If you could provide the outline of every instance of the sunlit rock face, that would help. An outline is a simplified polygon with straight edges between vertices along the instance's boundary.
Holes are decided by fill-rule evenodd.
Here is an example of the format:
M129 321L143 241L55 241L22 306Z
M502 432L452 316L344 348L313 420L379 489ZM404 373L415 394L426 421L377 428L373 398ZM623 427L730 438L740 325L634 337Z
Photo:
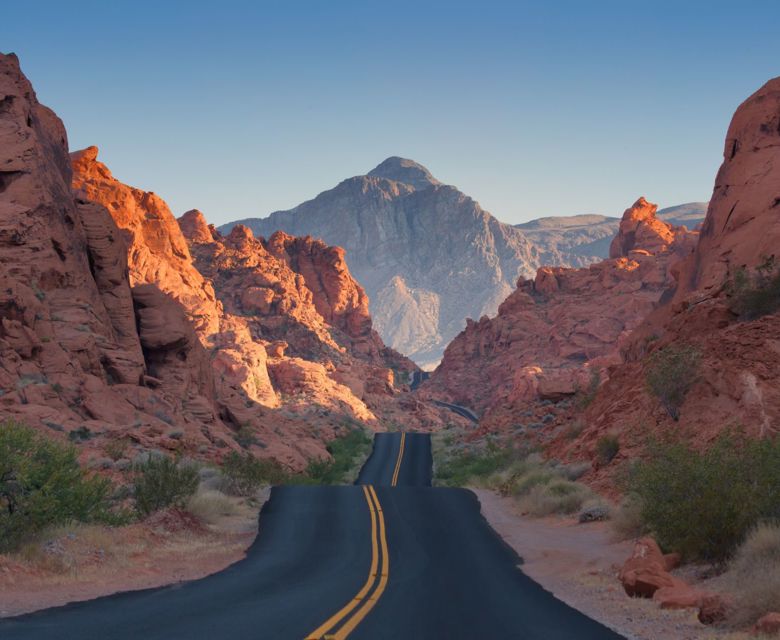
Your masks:
M605 380L609 367L621 362L620 349L632 330L656 307L664 291L675 283L669 267L694 249L697 234L682 227L675 227L656 219L656 206L641 198L623 214L619 232L612 245L614 257L579 269L541 267L533 280L520 280L516 290L500 305L497 316L468 322L466 329L451 342L440 365L420 392L423 396L446 398L482 413L481 427L487 430L502 429L522 421L518 417L541 400L558 401L566 399L587 388L595 375Z

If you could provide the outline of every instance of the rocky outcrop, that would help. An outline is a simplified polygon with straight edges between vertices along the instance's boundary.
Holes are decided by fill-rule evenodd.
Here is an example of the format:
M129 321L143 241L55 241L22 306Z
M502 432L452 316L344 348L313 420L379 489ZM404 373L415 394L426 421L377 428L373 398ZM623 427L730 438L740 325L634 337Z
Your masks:
M389 158L366 175L352 178L289 211L275 212L269 218L244 220L219 228L224 234L237 224L246 225L258 235L269 237L278 230L297 236L312 236L345 248L351 272L365 288L371 301L371 312L385 342L422 365L436 365L446 344L465 326L466 318L494 314L502 300L510 293L519 275L532 275L535 268L536 253L521 231L498 221L475 202L452 186L443 185L418 163L400 158Z
M178 224L161 197L120 183L99 159L95 146L68 156L66 134L56 115L38 103L14 56L0 56L0 319L0 418L14 417L48 433L78 442L81 457L105 470L113 467L105 452L114 439L126 440L129 457L136 450L161 449L215 461L242 443L258 455L273 457L293 469L302 469L311 458L327 457L325 445L352 418L380 428L385 420L412 426L428 426L439 419L435 412L405 400L399 380L416 369L411 362L385 347L372 327L365 293L347 271L343 251L306 238L299 239L280 234L266 241L256 240L247 229L236 229L227 240L207 225L201 214L192 211ZM189 246L197 257L206 257L199 272ZM217 296L213 283L226 286Z
M623 361L609 371L609 378L585 413L585 427L580 437L562 449L575 457L591 454L596 441L607 432L620 435L622 452L629 457L640 454L646 434L670 429L690 435L695 443L704 446L727 427L739 426L748 436L761 437L776 433L780 422L780 316L775 312L746 322L736 314L727 281L741 268L750 272L776 254L780 239L780 219L777 214L777 197L780 192L780 78L772 80L742 104L735 113L727 134L723 163L717 175L713 194L695 251L672 269L675 280L664 297L665 303L647 317L624 344ZM672 345L683 345L701 354L696 382L685 397L677 423L647 390L645 381L649 354ZM611 469L602 469L593 480L608 483Z
M16 418L55 436L83 442L82 457L99 457L101 444L120 435L137 446L170 449L202 456L217 455L217 441L229 447L231 429L218 419L204 353L167 307L158 290L132 289L128 276L128 247L125 236L102 205L72 194L66 134L61 122L51 111L39 104L14 55L0 56L0 167L0 277L3 292L0 301L0 386L0 416ZM172 362L163 355L177 352ZM189 408L198 405L197 417Z
M539 266L548 265L567 267L583 267L609 258L610 245L619 230L621 222L620 218L591 214L582 215L547 217L516 225L539 251ZM692 230L696 229L703 221L707 208L707 202L694 202L658 210L655 215L656 218L673 226L684 226Z
M655 308L662 294L673 282L669 267L674 260L693 249L696 234L655 219L655 207L642 198L625 212L622 226L633 239L617 245L624 253L582 269L540 267L534 280L520 280L516 291L503 302L495 318L482 317L478 322L469 321L465 330L448 346L441 364L420 390L421 395L449 400L482 413L482 427L489 430L536 421L527 411L540 401L561 401L587 389L596 376L606 377L608 367L620 363L620 349L633 329ZM660 237L653 229L665 230ZM532 420L520 420L522 414Z

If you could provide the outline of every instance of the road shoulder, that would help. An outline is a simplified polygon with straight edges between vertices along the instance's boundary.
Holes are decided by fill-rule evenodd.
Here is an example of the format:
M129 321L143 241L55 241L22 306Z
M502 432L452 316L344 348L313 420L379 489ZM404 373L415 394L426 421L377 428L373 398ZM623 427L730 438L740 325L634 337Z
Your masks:
M745 634L721 631L702 625L697 619L695 610L661 610L654 601L627 597L616 578L619 567L631 553L633 542L613 542L607 523L602 522L579 524L575 520L553 517L536 519L522 516L511 498L502 496L491 490L473 488L480 502L482 514L493 528L523 559L522 571L561 600L631 640L739 640L749 637Z
M9 617L75 602L88 600L121 592L160 587L202 578L222 570L246 557L246 552L256 538L258 527L258 514L270 491L265 489L257 501L236 500L236 513L208 525L179 510L161 512L142 522L120 527L86 526L63 527L22 554L0 555L0 617Z

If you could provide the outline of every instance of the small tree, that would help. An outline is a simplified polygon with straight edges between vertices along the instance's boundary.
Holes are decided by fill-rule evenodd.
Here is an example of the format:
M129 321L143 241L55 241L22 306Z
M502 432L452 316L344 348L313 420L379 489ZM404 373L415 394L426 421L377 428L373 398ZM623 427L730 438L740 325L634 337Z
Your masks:
M156 511L171 506L182 507L191 496L196 492L199 482L198 472L194 467L181 464L181 462L165 456L151 456L148 460L135 466L136 476L135 480L134 495L137 511L144 516Z
M773 313L780 308L780 270L773 256L767 258L751 273L744 267L737 269L727 283L726 290L729 297L731 310L744 320L751 320Z
M61 524L71 521L112 521L109 505L110 483L106 479L87 475L79 465L75 448L43 437L30 428L12 421L0 423L0 551L12 550L23 541L48 526Z
M597 459L601 465L607 465L613 460L620 450L620 445L618 437L612 433L599 438L596 444L596 455Z
M689 390L697 380L701 354L693 345L670 345L664 348L655 351L647 358L646 369L646 382L649 392L657 398L675 421L679 419L680 409Z

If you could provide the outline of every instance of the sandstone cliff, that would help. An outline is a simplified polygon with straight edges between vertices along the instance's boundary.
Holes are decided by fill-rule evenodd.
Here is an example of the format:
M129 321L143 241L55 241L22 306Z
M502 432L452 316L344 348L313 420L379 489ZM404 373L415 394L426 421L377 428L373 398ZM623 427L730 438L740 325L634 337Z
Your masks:
M727 133L723 161L715 181L713 193L696 251L676 267L677 280L666 296L670 301L649 316L627 341L623 363L610 371L610 379L587 410L585 431L567 451L575 456L590 451L601 434L618 433L623 451L629 456L642 445L646 434L672 429L704 444L725 428L738 428L755 437L777 433L780 422L780 318L776 311L751 320L741 319L735 309L732 291L727 284L741 268L749 273L775 255L780 244L780 218L776 209L780 192L780 77L767 83L737 109ZM687 345L700 353L697 381L685 397L677 423L645 387L649 355L672 345Z
M381 428L384 422L401 422L414 428L439 420L435 412L404 396L400 381L416 368L412 363L386 347L373 329L365 293L347 271L343 250L319 242L277 234L267 242L257 240L244 228L224 240L196 214L181 220L190 242L161 198L115 180L93 146L68 157L67 138L60 119L38 103L14 56L0 56L0 279L4 283L0 314L0 417L12 416L50 433L79 443L82 458L106 469L113 465L104 452L118 438L128 443L128 450L166 449L194 457L218 459L227 451L238 448L241 430L253 431L255 454L274 457L299 470L312 458L326 456L325 445L350 418ZM253 286L243 286L243 277L253 279Z
M482 413L481 427L488 430L532 423L539 428L532 413L540 401L563 400L588 387L595 376L606 377L606 367L620 362L620 347L634 328L655 308L662 294L673 282L670 272L671 263L692 251L696 234L681 227L674 227L655 218L656 206L641 198L625 212L613 244L613 258L579 269L541 267L533 280L520 280L516 291L503 302L495 318L482 317L478 322L469 321L465 330L448 346L440 365L420 391L421 396L449 400Z

